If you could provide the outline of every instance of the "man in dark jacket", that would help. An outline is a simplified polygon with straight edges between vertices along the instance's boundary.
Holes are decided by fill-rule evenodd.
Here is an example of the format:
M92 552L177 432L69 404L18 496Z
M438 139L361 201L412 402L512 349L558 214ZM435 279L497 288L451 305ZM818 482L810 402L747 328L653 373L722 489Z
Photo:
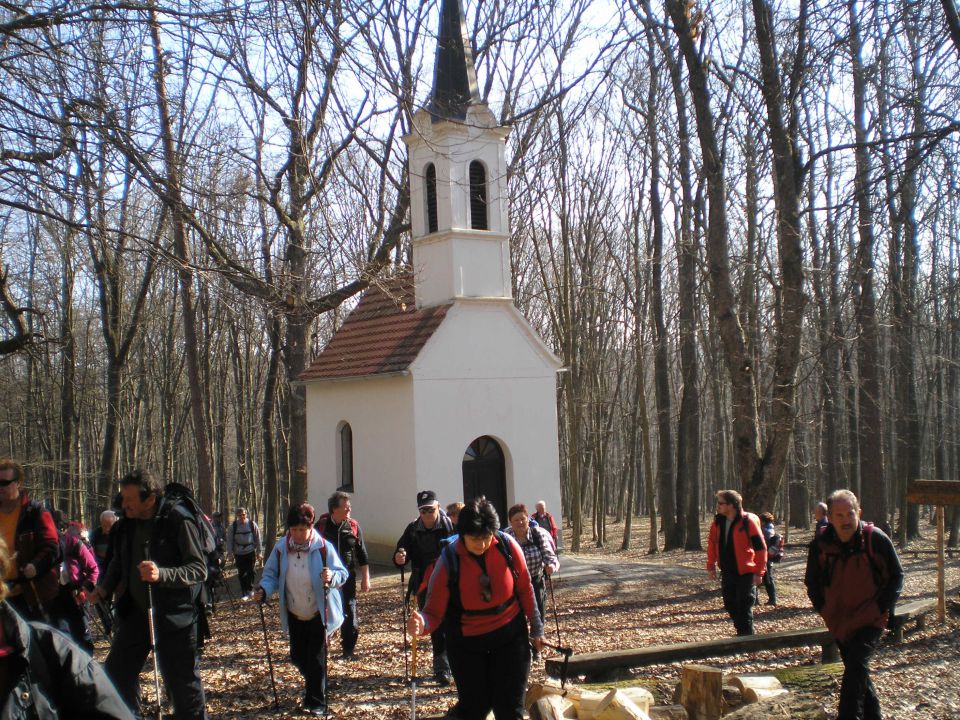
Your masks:
M855 495L850 490L837 490L827 500L829 526L822 532L816 534L810 544L805 579L809 598L836 640L844 665L838 716L838 720L881 720L880 705L870 678L869 661L891 616L903 585L903 570L892 541L880 530L860 520L861 508Z
M360 526L351 516L352 507L349 494L338 490L328 498L328 513L321 515L316 524L316 528L323 538L332 544L348 572L348 579L340 588L344 618L341 630L342 651L344 658L353 658L359 632L359 621L357 613L357 574L360 570L360 592L368 592L370 588L369 562Z
M106 572L99 580L94 600L116 594L117 621L109 654L105 664L108 673L131 708L138 710L140 689L139 677L150 650L148 618L151 591L156 631L156 657L174 706L175 716L178 720L206 719L204 691L200 679L197 646L198 600L207 569L199 527L188 509L182 504L164 498L157 475L149 470L134 470L120 481L124 517L114 528L114 552Z
M456 532L447 515L440 509L435 491L425 490L417 493L417 504L420 518L410 523L399 540L395 551L394 564L401 569L409 560L412 569L405 599L407 602L412 595L417 594L418 609L422 609L426 592L417 593L427 569L439 558L443 540ZM445 650L445 642L442 627L431 633L434 678L441 685L448 685L453 680Z
M767 563L767 551L758 517L742 510L742 497L738 492L731 490L722 490L716 493L717 514L710 530L707 551L707 572L711 579L716 580L716 567L720 567L722 592L724 607L732 619L738 635L753 635L753 608L755 600L755 587L760 585Z

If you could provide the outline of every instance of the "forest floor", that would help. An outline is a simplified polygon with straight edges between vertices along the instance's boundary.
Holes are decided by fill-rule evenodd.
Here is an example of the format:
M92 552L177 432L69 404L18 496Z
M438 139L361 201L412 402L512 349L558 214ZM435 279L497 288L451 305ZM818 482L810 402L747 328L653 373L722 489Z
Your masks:
M561 571L555 578L556 615L564 643L579 653L733 636L733 625L723 611L718 584L709 581L704 570L705 553L675 551L646 555L649 525L641 518L633 523L634 549L620 552L623 524L608 524L606 547L596 548L586 527L581 553L561 555ZM273 694L257 604L223 600L211 620L213 636L202 659L202 673L211 720L269 717L298 718L303 682L289 661L287 640L280 630L275 601L267 607L267 627L281 712L273 712ZM330 647L329 690L330 717L348 719L410 718L411 690L405 680L407 663L401 631L401 587L399 574L385 570L374 574L372 591L359 597L361 631L356 660L342 660L336 635ZM888 634L873 660L874 681L886 716L928 720L960 719L960 621L949 613L943 626L930 616L925 630L908 631L903 643L895 644ZM755 615L756 632L763 633L821 625L806 599L802 579L810 531L792 530L785 559L776 570L779 606L759 606ZM698 661L732 672L753 672L818 665L820 650L819 646ZM429 650L422 654L417 674L424 676L416 691L417 717L440 716L455 701L454 687L440 688L430 678ZM930 554L915 556L902 554L906 577L903 600L936 596L935 558ZM786 687L819 703L833 718L838 695L840 666L825 666L826 672ZM681 672L679 663L635 669L622 675L653 690L658 704L667 704ZM955 590L960 584L960 559L947 557L946 588ZM936 531L924 523L925 538L907 548L932 550ZM548 598L548 638L557 640L554 609ZM532 667L530 682L546 679L542 661ZM97 657L104 658L107 644L100 640Z

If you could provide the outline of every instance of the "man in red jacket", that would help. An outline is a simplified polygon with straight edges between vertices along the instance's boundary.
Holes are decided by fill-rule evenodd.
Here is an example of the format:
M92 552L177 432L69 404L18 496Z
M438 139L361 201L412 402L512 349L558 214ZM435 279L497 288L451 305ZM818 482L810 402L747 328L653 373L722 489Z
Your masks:
M755 587L761 584L767 561L767 551L758 516L742 511L742 496L737 492L730 489L716 492L717 514L710 530L707 551L707 571L710 578L716 580L716 567L720 567L722 594L725 609L733 620L737 635L753 635L753 608L755 597Z

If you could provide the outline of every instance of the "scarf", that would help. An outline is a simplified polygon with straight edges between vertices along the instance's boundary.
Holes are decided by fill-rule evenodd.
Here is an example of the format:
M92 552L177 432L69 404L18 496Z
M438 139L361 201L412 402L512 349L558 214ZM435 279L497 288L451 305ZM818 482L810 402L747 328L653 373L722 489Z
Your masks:
M287 531L286 540L288 553L298 552L307 552L315 538L315 531L312 527L305 543L298 543L294 542L290 531Z

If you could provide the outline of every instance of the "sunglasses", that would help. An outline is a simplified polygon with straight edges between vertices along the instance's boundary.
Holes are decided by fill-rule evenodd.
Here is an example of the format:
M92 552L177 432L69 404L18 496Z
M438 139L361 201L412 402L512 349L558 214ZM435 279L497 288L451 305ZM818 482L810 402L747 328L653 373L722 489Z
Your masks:
M491 578L484 572L479 577L479 582L481 591L480 594L482 602L490 602L492 598Z
M16 482L16 480L14 479L8 479L6 480L0 480L0 487L6 487Z
M419 513L423 515L433 514L436 510L438 508L432 507L428 507L430 508L421 508L419 509Z

